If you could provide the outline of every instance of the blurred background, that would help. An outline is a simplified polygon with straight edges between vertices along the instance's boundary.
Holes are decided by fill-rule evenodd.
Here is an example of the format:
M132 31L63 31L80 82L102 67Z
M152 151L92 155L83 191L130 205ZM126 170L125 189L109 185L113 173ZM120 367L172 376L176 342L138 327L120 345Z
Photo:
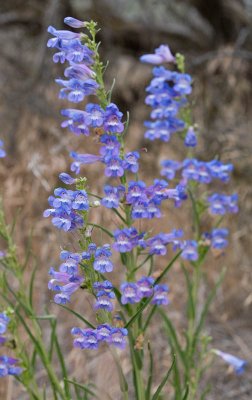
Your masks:
M113 100L124 113L130 111L130 128L128 134L128 146L130 150L146 147L148 152L143 158L142 171L145 176L154 178L158 176L158 161L164 158L182 159L184 155L178 141L172 139L169 145L144 141L143 119L148 118L149 109L144 105L144 89L151 76L150 68L137 60L142 53L150 52L161 43L169 45L174 53L179 52L186 56L187 71L194 77L193 99L195 120L198 124L201 137L197 156L204 160L212 159L217 153L224 162L233 162L235 169L231 185L226 189L227 193L238 192L240 200L240 214L230 217L227 225L233 233L226 256L216 259L213 254L208 263L207 277L210 282L214 280L221 266L226 265L228 269L226 280L211 311L208 321L208 330L213 338L214 345L222 350L231 352L252 362L251 309L252 305L251 274L252 247L251 243L252 225L252 165L251 161L252 141L251 131L252 119L252 0L119 0L1 0L0 5L0 111L1 125L0 138L4 140L8 156L0 165L0 185L9 222L19 209L16 231L19 255L23 257L33 228L33 251L40 266L36 284L37 307L42 312L52 296L47 290L48 268L52 265L57 266L60 247L71 243L73 239L56 231L47 219L42 218L43 211L47 206L47 198L55 186L59 185L58 173L69 170L69 150L91 153L96 146L91 139L76 138L70 133L60 128L62 101L57 98L58 88L54 82L54 78L62 76L63 66L53 65L51 51L45 46L49 37L47 30L48 24L62 30L64 16L71 16L84 20L95 19L102 29L99 35L103 60L110 60L105 77L108 88L116 76ZM117 382L110 355L101 352L96 355L72 350L69 328L74 323L66 318L66 313L50 304L50 310L58 314L60 321L60 339L68 351L66 356L74 376L84 382L93 377L101 388L111 382L108 391L112 399L118 399ZM236 377L217 363L217 368L208 376L214 387L208 400L231 399L247 400L252 398L251 366L243 376ZM170 278L171 298L170 315L183 327L184 300L179 271L175 269ZM158 222L162 230L167 231L173 227L190 226L188 215L167 208L167 225ZM103 186L104 178L96 166L90 166L84 174L91 177L89 185L94 188ZM167 363L168 346L155 327L153 331L159 353L158 360L163 353L163 364ZM89 301L84 298L75 301L80 312L92 313ZM97 220L110 221L109 217L98 212L93 216ZM122 359L122 365L127 372L130 368L126 354ZM25 394L18 394L18 399L26 399Z

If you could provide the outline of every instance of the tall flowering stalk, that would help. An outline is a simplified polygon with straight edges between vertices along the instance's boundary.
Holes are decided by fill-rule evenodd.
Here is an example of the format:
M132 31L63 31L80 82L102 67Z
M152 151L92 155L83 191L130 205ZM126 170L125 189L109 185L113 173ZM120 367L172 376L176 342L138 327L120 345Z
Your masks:
M220 226L224 214L238 212L237 194L212 193L206 187L202 193L201 185L209 185L214 179L224 184L229 181L233 166L216 159L206 162L194 158L193 149L197 146L198 134L193 121L188 97L192 90L192 77L185 72L183 56L178 54L174 58L168 46L162 45L152 54L143 55L140 61L154 65L153 78L147 88L146 104L151 107L150 120L145 122L145 139L169 142L175 134L181 139L187 154L184 160L162 160L160 174L150 185L140 179L140 152L128 151L125 136L129 121L111 100L112 90L106 90L103 78L105 67L100 59L98 51L99 45L96 41L97 27L95 22L84 22L67 16L65 23L72 28L84 28L83 34L49 27L48 31L52 35L47 46L54 49L53 62L58 63L67 63L63 77L55 80L61 87L59 97L75 104L74 108L62 109L62 128L68 128L74 135L90 137L95 136L97 148L95 154L81 154L72 150L71 175L63 171L59 176L62 183L48 199L49 208L44 211L44 217L51 217L52 224L57 228L66 232L75 232L77 238L73 248L63 246L59 256L60 264L58 268L50 268L48 288L54 292L54 302L76 316L79 321L71 330L74 348L95 350L102 346L109 346L116 362L123 399L150 400L161 399L164 387L170 376L173 387L172 397L176 400L196 400L205 398L206 391L202 392L199 385L203 374L213 355L217 355L232 366L237 373L242 373L246 362L218 349L209 349L210 338L203 332L205 319L210 305L223 278L223 272L203 305L199 305L199 291L203 276L203 264L210 250L221 253L228 243L228 230ZM24 328L34 347L32 358L27 352L19 352L21 366L12 358L0 357L0 375L15 374L33 399L45 398L34 375L36 357L40 357L55 399L72 399L73 386L77 400L84 397L78 390L83 390L86 397L96 398L95 392L88 387L68 378L68 371L56 336L56 323L53 315L37 316L32 303L32 290L27 294L22 271L9 230L1 213L0 233L7 242L7 252L0 254L3 266L18 280L19 294L14 292L4 272L2 298L16 311L17 319ZM169 304L167 274L175 263L179 263L184 274L188 301L185 336L182 340L166 309ZM149 343L148 333L155 314L159 315L159 325L165 328L170 348L170 367L155 387L153 381L155 343ZM188 233L176 228L169 232L153 233L153 226L156 218L163 218L163 205L171 201L175 208L183 207L184 202L191 202L193 231ZM82 167L96 162L106 178L102 196L98 193L90 193L87 178L81 175ZM82 296L85 290L93 300L94 315L92 321L67 306L76 295ZM116 226L104 226L93 222L90 216L91 208L108 209ZM133 390L130 386L118 359L117 349L122 351L128 348L131 357ZM44 343L39 318L50 320L51 342L48 350ZM210 231L205 233L202 220L207 212L217 217ZM0 316L0 334L5 334L9 321L9 315L4 311ZM156 258L160 256L169 258L162 271L155 271ZM61 367L61 380L54 370L52 360L54 350ZM115 270L120 272L119 276L124 278L119 285L115 285L110 275ZM95 231L100 232L107 238L106 242L94 242ZM153 220L145 230L141 229L141 220ZM1 141L0 157L6 156ZM6 344L5 336L0 336L0 344ZM32 322L27 325L22 313ZM33 287L34 273L30 281ZM14 331L18 338L18 328Z
M237 212L237 195L210 194L199 197L199 184L208 184L214 180L227 182L233 167L216 159L208 162L203 162L192 157L192 150L198 143L187 98L191 91L192 78L184 70L184 61L181 55L174 57L167 46L161 45L154 53L142 56L141 61L155 65L152 80L147 89L146 103L152 107L151 120L145 122L147 139L168 142L176 132L183 140L185 147L189 149L187 158L183 161L167 160L162 161L161 175L166 179L155 179L149 187L139 176L139 151L126 152L125 135L127 124L117 106L111 102L111 91L106 91L103 79L104 66L100 60L96 40L96 24L92 22L83 22L67 17L64 22L74 28L85 27L87 33L74 33L70 31L58 31L51 27L47 30L54 36L47 45L58 49L53 58L55 62L69 62L64 74L67 79L56 79L62 87L59 96L75 103L81 103L89 94L96 95L95 103L87 103L85 107L61 110L66 120L61 124L77 135L93 136L96 129L100 130L97 154L79 154L71 151L72 160L71 171L77 174L76 179L65 173L60 174L60 179L67 185L75 185L75 191L59 187L49 199L50 209L45 211L45 216L52 216L52 223L58 228L66 231L77 230L79 234L80 252L74 253L65 250L60 254L63 261L58 271L50 270L49 288L58 292L54 298L56 303L63 304L70 302L70 296L81 287L88 291L94 298L94 308L96 312L96 325L87 321L88 327L75 327L71 330L74 337L74 346L83 349L96 349L104 343L123 349L129 343L136 399L140 400L152 398L151 376L147 387L143 375L144 356L146 351L145 335L155 312L160 312L168 331L172 353L176 353L178 359L173 369L175 399L188 398L195 399L198 395L198 386L203 368L201 361L208 352L208 339L203 339L201 333L206 313L216 289L210 295L200 315L198 312L198 295L202 274L202 264L210 248L221 251L227 244L228 230L219 226L219 220L211 232L203 232L201 228L201 217L208 208L212 214L223 216L227 212ZM163 308L168 304L166 274L179 258L186 279L188 292L188 327L185 345L179 343L176 331ZM189 198L192 204L194 228L193 236L185 240L181 229L152 235L151 229L145 231L139 230L137 220L162 218L162 203L173 200L176 208ZM108 180L104 187L104 197L87 193L86 178L79 177L82 165L99 163ZM93 224L89 219L89 209L95 206L106 207L116 214L117 220L117 229L110 231L105 227ZM125 273L125 279L118 288L106 278L113 269L112 255L118 251ZM176 254L158 276L154 269L155 256L165 256L169 246ZM109 243L93 243L90 226L107 234ZM172 370L168 371L153 397L157 397ZM120 307L119 319L113 314L115 300ZM128 398L128 389L125 383L122 387L124 398ZM172 65L178 66L178 71L164 67ZM192 265L192 274L185 261Z

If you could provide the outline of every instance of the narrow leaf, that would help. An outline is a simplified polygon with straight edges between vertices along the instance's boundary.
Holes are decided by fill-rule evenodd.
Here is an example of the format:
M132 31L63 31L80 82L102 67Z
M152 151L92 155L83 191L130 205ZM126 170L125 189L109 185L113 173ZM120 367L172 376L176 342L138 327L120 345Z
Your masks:
M167 373L158 387L153 397L152 396L152 400L158 400L160 394L163 388L168 380L169 377L174 366L176 357L174 356L176 355L174 355L172 364Z
M74 315L88 326L93 329L96 329L96 327L82 316L77 312L64 305L61 304L57 304L61 307L65 309Z
M87 393L95 397L96 398L98 398L94 391L90 389L87 385L81 384L78 383L72 380L66 379L68 383L72 384L78 388L79 388L85 391L85 393Z
M165 324L165 329L166 327L169 336L169 340L173 342L172 343L176 352L177 352L183 364L186 365L186 361L185 356L178 340L177 336L176 331L170 319L169 318L162 309L158 309L158 311L161 316L162 317Z
M153 373L153 358L151 346L149 341L148 343L149 361L149 373L146 391L146 400L150 400L151 392L152 383Z

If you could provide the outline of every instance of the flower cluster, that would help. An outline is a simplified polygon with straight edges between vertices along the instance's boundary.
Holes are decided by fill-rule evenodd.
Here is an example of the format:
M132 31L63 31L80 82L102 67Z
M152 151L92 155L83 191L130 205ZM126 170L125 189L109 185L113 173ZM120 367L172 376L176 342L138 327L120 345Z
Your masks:
M162 66L157 66L153 68L153 76L154 76L146 90L149 94L146 98L146 104L152 107L153 109L150 115L151 117L151 121L146 121L144 125L148 128L145 133L145 137L150 140L158 139L165 142L169 141L173 133L185 130L185 123L179 116L180 109L187 103L186 96L191 93L191 84L192 80L190 75L183 73L172 71ZM175 62L175 58L172 55L168 46L161 45L153 55L146 55L141 57L141 61L158 65L164 63ZM194 147L195 137L191 131L188 131L186 138L186 144Z
M136 282L126 282L122 283L120 288L122 293L121 302L123 304L134 304L140 302L144 298L152 297L151 303L155 305L167 305L169 302L168 297L167 299L168 286L163 284L154 284L154 278L150 277L143 277Z
M213 214L223 215L229 212L230 213L237 213L238 211L238 206L237 204L238 200L238 196L237 194L227 195L215 193L210 196L207 199L209 206L210 213Z
M61 252L60 257L63 261L59 268L59 271L55 271L54 268L50 268L49 275L53 278L49 280L48 286L49 290L60 292L54 296L55 303L60 304L65 304L70 301L71 296L80 286L84 282L84 277L78 275L78 266L83 258L81 254L75 253L71 253L65 250Z
M163 160L161 163L162 168L161 171L161 175L166 177L166 179L171 180L175 177L177 171L181 169L181 175L185 182L191 181L195 181L201 183L208 184L215 179L219 180L225 183L229 181L230 174L233 170L233 164L225 164L218 160L212 160L208 162L200 161L196 159L192 158L188 158L181 162L170 160Z
M5 355L1 356L0 357L0 377L3 377L9 375L19 375L22 373L23 369L17 365L19 362L19 360ZM5 312L1 313L0 314L0 346L3 346L7 341L6 332L7 334L8 325L10 321L10 319Z
M183 161L165 160L161 163L162 167L161 174L165 179L156 179L149 185L138 178L140 153L136 150L126 151L124 141L124 135L127 124L123 122L123 114L115 104L111 102L110 94L105 91L102 75L103 66L99 59L96 42L94 43L95 25L67 17L64 22L74 28L85 27L91 34L91 40L87 34L62 31L49 27L49 31L54 37L48 41L48 46L58 49L53 58L54 62L69 63L64 72L65 78L55 80L61 87L60 98L67 98L70 102L81 103L89 94L93 95L92 103L86 102L80 109L66 108L62 110L63 121L62 126L77 135L95 135L98 148L95 154L69 152L72 159L70 168L73 173L80 174L83 165L98 163L104 167L104 174L107 179L103 189L104 196L87 194L83 178L74 178L65 172L60 174L60 180L67 185L75 185L75 190L60 188L55 189L54 196L49 197L50 208L43 213L45 217L52 216L52 223L57 227L66 231L77 230L80 234L79 242L81 249L80 253L61 252L63 262L57 271L50 269L49 289L59 292L54 297L55 302L62 304L70 301L71 295L81 287L94 296L94 307L99 325L96 327L89 323L87 330L75 326L72 330L75 347L83 349L97 349L102 342L124 348L128 332L124 327L124 322L120 321L120 325L112 326L111 321L115 320L114 311L114 302L118 300L120 307L130 310L129 316L134 312L134 304L139 303L145 298L150 298L147 302L159 306L168 304L168 286L155 281L151 276L144 276L136 282L135 271L144 265L145 261L138 267L138 257L145 255L147 261L157 255L166 255L169 246L182 257L192 263L197 262L204 246L221 251L227 246L228 231L224 228L215 228L209 233L200 233L193 239L184 240L182 229L174 229L169 233L160 233L151 235L151 230L142 231L140 223L135 227L135 220L159 218L162 216L162 205L165 200L173 200L176 208L187 199L194 182L207 184L216 179L226 183L234 166L215 159L209 162L201 161L195 158L187 158ZM197 145L197 133L195 127L183 117L183 108L187 106L187 97L191 92L192 79L188 74L164 68L163 63L176 63L176 59L171 53L168 46L162 45L154 53L142 56L141 61L156 65L153 70L153 78L147 89L146 104L152 107L151 120L144 123L147 128L145 137L151 140L158 139L167 142L173 133L180 132L185 145L192 148ZM92 242L92 231L87 235L88 226L100 226L88 222L88 212L93 203L89 200L93 196L100 199L98 204L113 211L118 218L117 228L112 232L100 227L113 240L112 244L96 244ZM212 214L221 214L237 211L237 195L225 196L216 193L204 199ZM113 271L112 251L120 253L120 257L127 270L127 281L122 283L118 289L103 275ZM177 180L175 184L169 183L173 179ZM176 174L181 174L178 180Z
M126 345L126 339L128 332L126 328L113 327L107 324L101 324L103 325L98 325L96 329L86 328L88 329L83 329L76 327L72 328L71 332L75 337L73 343L74 347L82 349L98 349L99 345L103 342L107 343L121 349L124 349Z
M65 231L70 231L75 229L75 228L83 226L84 221L82 217L77 211L86 211L89 209L89 205L87 193L83 190L78 190L74 191L63 188L56 188L54 192L55 196L50 196L48 199L49 204L52 208L48 209L44 211L44 217L52 216L52 222L54 226Z

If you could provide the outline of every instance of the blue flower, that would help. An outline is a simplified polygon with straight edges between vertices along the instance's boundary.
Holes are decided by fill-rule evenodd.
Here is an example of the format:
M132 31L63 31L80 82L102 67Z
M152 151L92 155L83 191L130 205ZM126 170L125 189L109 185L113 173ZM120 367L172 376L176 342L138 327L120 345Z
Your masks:
M126 347L126 338L128 334L128 333L127 329L123 328L112 328L110 333L109 344L111 344L118 348L123 349Z
M60 173L59 178L62 182L68 185L74 184L76 181L76 179L71 177L69 174L65 173Z
M122 293L121 302L123 304L134 304L139 302L140 300L141 302L142 295L141 291L139 289L137 284L132 282L125 282L121 284L120 288Z
M174 179L177 169L178 171L181 167L181 163L177 161L171 160L165 160L161 162L161 166L163 167L161 170L161 174L163 177L164 175L166 179L170 180Z
M131 171L132 173L136 173L138 170L139 169L138 160L140 157L138 152L134 151L135 152L130 152L126 154L125 155L124 159L123 164L124 169L127 170Z
M152 304L160 306L161 305L167 305L169 304L169 300L167 296L167 294L169 290L168 286L164 284L158 284L154 286L154 293L153 298L151 301Z
M6 155L6 153L4 149L3 148L4 144L2 140L0 140L0 158L4 158Z
M104 119L104 111L98 104L88 103L86 107L87 117L87 124L93 128L100 127L103 125Z
M127 252L131 251L134 247L138 245L139 240L144 236L144 233L138 234L137 230L133 227L129 228L125 228L121 230L117 229L114 233L115 243L114 241L113 247L115 250L121 253Z
M159 45L161 46L156 49L154 54L147 54L140 57L140 61L145 62L143 63L148 63L156 65L164 63L173 63L175 62L175 58L172 54L168 46L166 45Z
M141 202L143 202L147 201L147 197L145 193L146 184L142 181L136 181L138 182L133 181L129 181L128 186L128 190L126 196L126 201L130 204L135 204L141 200Z
M211 241L211 247L215 249L220 249L220 250L226 247L227 247L228 243L227 237L229 233L228 229L222 228L215 228L217 229L213 229L210 235Z
M90 329L91 328L84 329L76 328L72 328L71 333L76 337L73 342L74 347L82 349L98 349L99 343L99 339L98 339L96 330Z
M77 290L78 290L81 284L84 280L84 278L76 274L76 272L72 273L62 272L58 272L51 268L48 274L53 277L49 280L48 286L49 290L57 291L61 292L54 296L55 303L60 304L65 304L70 301L71 295Z
M226 362L230 365L231 365L235 372L235 373L239 375L243 373L246 365L248 364L246 360L241 359L228 353L223 352L219 350L213 350L214 353L219 356Z
M121 119L123 115L115 104L111 103L106 107L104 117L104 130L108 132L115 133L122 133L124 129L124 125L121 121Z
M122 198L123 197L125 192L125 187L122 185L117 186L119 187L114 187L109 185L105 185L104 188L105 195L100 203L104 206L108 208L117 208L119 207L119 203Z
M212 214L223 215L227 213L228 212L233 213L237 213L238 211L238 207L237 203L238 199L238 195L237 194L233 194L229 196L227 195L215 193L213 194L207 198L207 202L209 203L210 209L210 213Z
M154 278L150 277L143 277L137 281L136 284L140 293L142 298L151 297L153 294L154 289L153 288Z
M182 250L181 257L184 259L186 259L190 261L196 261L198 258L198 244L196 241L192 240L188 240L184 242L182 246L183 252Z
M75 28L81 28L85 26L85 22L83 21L81 21L72 17L67 17L65 18L64 19L64 23L69 26Z
M81 254L77 253L72 253L68 251L64 250L60 252L60 257L64 262L60 265L59 270L61 272L66 273L72 275L76 274L78 270L78 266L82 259L83 258Z
M95 252L94 256L95 258L93 266L95 270L100 272L101 273L111 272L113 269L113 264L110 258L112 254L110 249L110 245L106 244L101 247L98 247Z
M8 324L10 320L8 316L7 317L6 313L0 313L0 334L4 334L6 332L8 325Z
M112 327L107 324L102 324L98 326L97 326L96 330L96 334L99 341L108 342L110 341L110 339Z
M112 156L104 159L104 163L106 164L105 173L106 176L109 177L122 177L124 174L123 161L120 157L114 156Z
M194 130L193 127L189 127L189 128L187 132L185 137L184 144L188 147L196 147L197 145L197 138Z
M14 358L3 355L4 356L0 356L0 377L3 377L9 375L20 375L23 371L24 370L20 367L15 365L20 361L18 359L14 359Z

